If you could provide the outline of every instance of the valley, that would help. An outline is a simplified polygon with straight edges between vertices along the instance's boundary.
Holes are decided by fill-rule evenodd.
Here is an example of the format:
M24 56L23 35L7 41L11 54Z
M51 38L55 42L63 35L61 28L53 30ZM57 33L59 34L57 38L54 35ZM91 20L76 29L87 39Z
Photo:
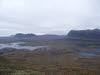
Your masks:
M2 73L2 75L4 75L8 73L8 75L99 75L100 73L100 48L99 41L93 41L95 40L90 41L90 40L85 41L86 39L87 38L80 40L82 39L78 39L78 40L75 38L74 37L70 39L68 37L66 40L66 36L61 37L61 36L57 38L58 37L52 37L52 39L47 38L41 39L40 35L39 38L37 35L37 40L35 36L35 38L31 35L33 37L26 37L24 39L21 35L20 39L17 35L17 37L10 37L0 38L0 73ZM1 39L5 39L6 40L1 40ZM100 39L95 39L98 40ZM98 42L98 47L97 45ZM50 38L50 35L49 36Z

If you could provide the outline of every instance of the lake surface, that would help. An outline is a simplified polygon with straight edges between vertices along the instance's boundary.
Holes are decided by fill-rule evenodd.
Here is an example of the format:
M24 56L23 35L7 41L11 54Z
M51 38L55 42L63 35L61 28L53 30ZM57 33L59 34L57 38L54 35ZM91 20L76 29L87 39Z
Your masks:
M26 43L24 42L16 42L14 43L4 44L0 44L0 49L6 48L10 48L21 49L34 50L40 48L45 48L49 46L33 46L35 47L29 46L22 46L20 45ZM86 56L100 56L100 55L92 54L94 53L83 52L79 51L79 53L77 50L76 54L78 54ZM90 49L96 52L100 52L100 48L92 48Z
M40 48L44 48L48 46L33 46L35 47L29 46L22 46L19 44L24 44L26 42L14 42L16 43L4 44L0 44L0 49L7 48L12 48L19 49L23 49L34 50Z
M78 54L86 56L100 56L100 55L92 54L94 53L82 52L75 52Z
M94 47L96 48L91 48L92 50L96 52L100 52L100 47Z
M80 51L77 51L76 54L79 54L85 56L100 56L100 55L99 55L92 53ZM100 52L100 47L91 47L93 48L84 47L87 48L95 52Z

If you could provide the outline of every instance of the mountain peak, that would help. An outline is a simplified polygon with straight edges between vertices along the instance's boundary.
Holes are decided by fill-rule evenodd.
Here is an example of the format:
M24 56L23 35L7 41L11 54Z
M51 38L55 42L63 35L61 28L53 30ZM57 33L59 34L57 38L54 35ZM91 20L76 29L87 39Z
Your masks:
M67 38L87 38L90 39L88 38L93 39L99 39L100 37L100 29L88 30L90 29L86 30L72 30L68 33Z
M37 35L30 33L28 34L18 33L13 36L15 37L35 37Z

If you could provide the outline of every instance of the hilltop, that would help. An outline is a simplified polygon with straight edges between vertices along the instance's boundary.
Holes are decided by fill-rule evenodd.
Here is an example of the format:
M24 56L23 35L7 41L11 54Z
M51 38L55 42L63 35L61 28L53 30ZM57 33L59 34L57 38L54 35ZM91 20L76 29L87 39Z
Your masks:
M28 34L18 33L13 36L15 37L36 37L36 35L31 33Z
M100 30L98 29L91 30L87 29L89 30L72 30L68 33L67 38L76 39L99 39L100 37Z

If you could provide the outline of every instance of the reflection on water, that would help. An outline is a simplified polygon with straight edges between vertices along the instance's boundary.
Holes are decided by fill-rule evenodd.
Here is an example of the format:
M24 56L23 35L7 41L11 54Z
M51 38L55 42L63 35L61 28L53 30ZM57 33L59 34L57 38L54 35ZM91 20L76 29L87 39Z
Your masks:
M12 48L19 49L23 49L34 50L39 48L48 47L46 46L33 46L35 47L27 46L22 46L19 44L24 44L24 42L16 42L16 43L4 44L0 44L0 49L7 48Z

